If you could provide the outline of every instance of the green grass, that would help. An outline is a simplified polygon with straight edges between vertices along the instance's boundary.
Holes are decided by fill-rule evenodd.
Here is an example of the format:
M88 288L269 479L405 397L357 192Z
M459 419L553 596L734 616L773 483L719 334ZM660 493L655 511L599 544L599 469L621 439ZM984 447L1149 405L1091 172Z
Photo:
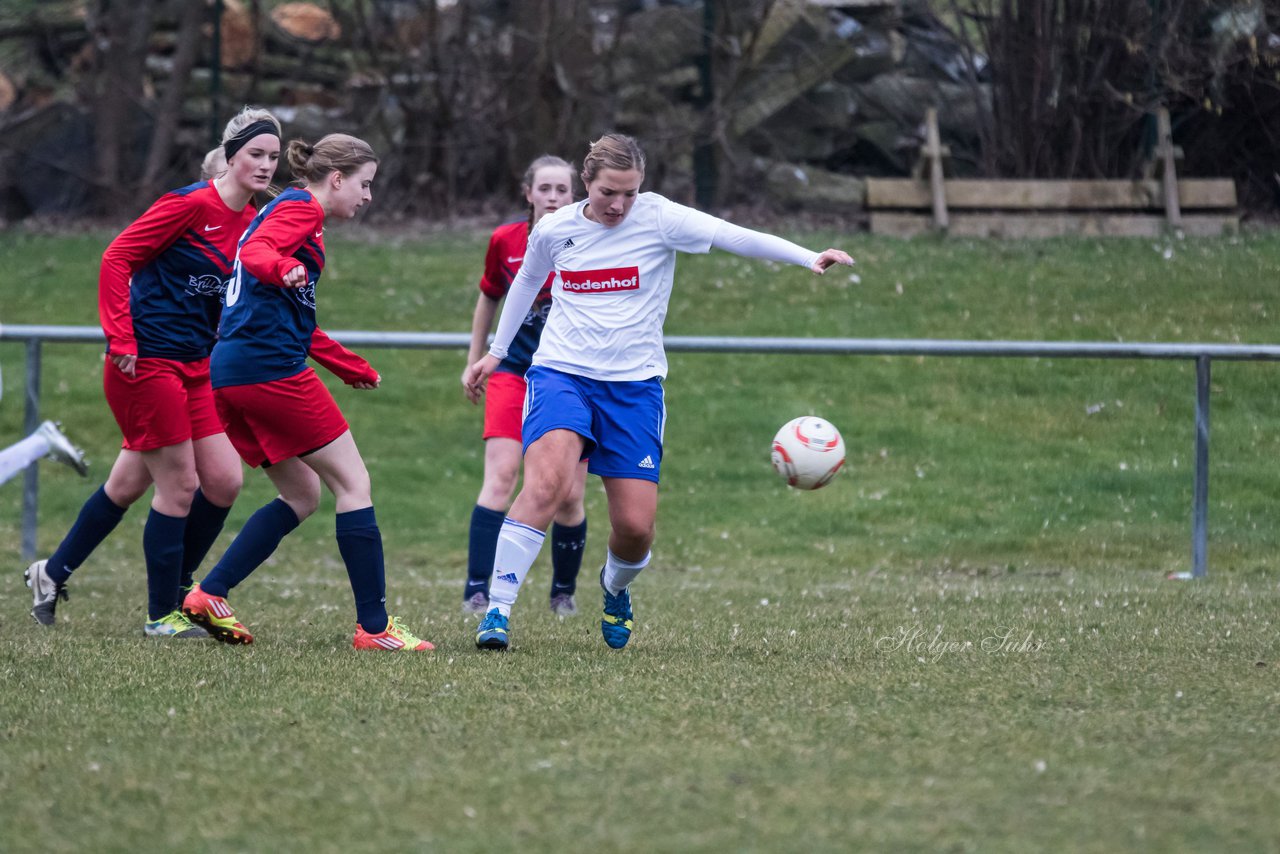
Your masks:
M621 655L600 641L592 582L608 524L598 482L588 484L589 542L580 618L558 621L546 611L547 559L541 557L515 615L510 654L478 655L458 606L469 515L481 474L480 415L460 395L461 352L368 351L386 382L373 394L334 387L370 467L387 554L391 608L439 648L425 659L350 653L352 611L327 501L233 599L259 640L250 649L144 642L140 505L76 576L56 631L32 626L19 570L19 481L0 487L0 542L10 574L0 589L0 849L121 851L142 845L199 850L618 850L1278 851L1276 704L1280 408L1271 364L1215 363L1208 581L1176 585L1163 575L1189 567L1194 367L1180 362L673 354L667 396L670 415L654 565L636 587L638 635ZM1280 236L1194 241L901 242L804 234L805 244L840 243L859 259L856 282L843 273L819 279L721 255L682 259L666 330L671 334L1246 342L1275 342ZM325 327L462 332L468 326L485 234L453 234L413 240L358 235L334 242L319 305ZM99 347L46 345L42 408L92 454L94 481L42 463L40 552L52 550L114 455L119 437L101 396ZM109 234L57 237L1 233L0 322L94 324L96 259ZM850 461L832 487L812 495L790 492L768 469L768 439L785 420L810 411L843 429ZM21 436L23 348L1 344L0 436ZM214 556L271 491L253 471Z

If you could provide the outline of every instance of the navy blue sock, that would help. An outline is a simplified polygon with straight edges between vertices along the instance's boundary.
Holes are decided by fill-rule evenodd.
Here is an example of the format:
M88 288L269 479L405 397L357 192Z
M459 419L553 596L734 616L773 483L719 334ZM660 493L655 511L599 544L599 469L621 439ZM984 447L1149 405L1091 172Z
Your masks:
M166 515L152 508L145 524L143 536L143 548L147 574L149 619L154 621L166 616L174 610L178 595L178 584L181 573L184 531L186 526L186 517L177 517Z
M215 566L205 578L200 581L201 590L211 595L226 597L232 589L245 579L275 551L282 539L299 525L299 519L291 507L280 498L276 498L256 511L246 522L243 528Z
M385 630L388 620L385 604L385 571L383 546L373 507L336 514L336 535L340 552L345 563L355 600L358 622L368 633L376 634Z
M65 583L73 571L78 568L118 524L128 508L117 506L105 493L105 487L100 487L84 504L75 522L47 563L46 572L56 583Z
M230 507L220 507L211 503L198 488L194 496L184 535L184 546L180 586L185 589L192 586L195 572L220 534L230 510Z
M551 595L574 594L576 587L576 581L583 559L587 534L587 521L585 517L578 526L563 526L557 523L553 524L551 532L553 577Z
M468 562L468 575L463 598L468 599L477 592L487 593L499 536L505 517L505 513L476 505L473 510L470 523Z

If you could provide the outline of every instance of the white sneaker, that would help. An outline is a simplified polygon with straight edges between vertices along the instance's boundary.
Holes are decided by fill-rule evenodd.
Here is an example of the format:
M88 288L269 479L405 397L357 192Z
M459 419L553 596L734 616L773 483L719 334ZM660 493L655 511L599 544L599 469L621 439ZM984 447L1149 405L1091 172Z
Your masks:
M30 565L24 573L25 584L33 591L33 606L30 613L39 624L47 626L54 626L56 618L55 613L58 598L67 601L68 597L66 586L55 582L50 578L46 570L47 560L40 560Z
M45 420L37 429L36 433L48 441L50 448L47 457L52 460L66 464L76 470L82 477L87 476L88 464L84 457L84 451L74 446L60 429L60 425L52 421Z

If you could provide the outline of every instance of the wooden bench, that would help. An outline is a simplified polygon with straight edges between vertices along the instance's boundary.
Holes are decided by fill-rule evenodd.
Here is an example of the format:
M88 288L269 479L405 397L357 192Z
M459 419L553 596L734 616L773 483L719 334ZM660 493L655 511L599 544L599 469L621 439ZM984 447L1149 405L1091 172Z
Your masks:
M904 179L867 179L867 203L872 233L904 237L935 233L975 237L1046 237L1068 235L1157 236L1170 231L1197 236L1214 236L1239 228L1236 188L1231 178L1177 179L1173 162L1180 152L1171 144L1167 111L1158 115L1159 139L1154 163L1162 177L1136 180L1037 180L943 179L942 160L948 153L939 140L935 111L929 110L926 122L926 141L917 171L920 177Z

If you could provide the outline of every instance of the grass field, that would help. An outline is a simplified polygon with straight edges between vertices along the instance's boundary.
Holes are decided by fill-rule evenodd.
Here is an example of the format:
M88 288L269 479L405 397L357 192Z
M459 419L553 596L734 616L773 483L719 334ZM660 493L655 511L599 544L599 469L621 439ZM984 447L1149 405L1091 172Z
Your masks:
M1280 851L1278 624L1280 423L1275 364L1214 363L1208 580L1180 585L1163 576L1189 567L1194 366L1178 362L870 357L672 355L669 418L655 562L635 586L638 632L625 652L609 652L599 637L594 579L607 529L598 481L588 484L589 543L577 619L556 620L546 609L547 557L539 559L513 618L513 650L483 656L472 647L472 621L458 613L468 519L481 474L480 414L460 394L461 352L368 351L385 384L370 394L333 386L370 466L387 553L391 609L438 646L428 657L358 655L349 649L354 613L333 537L331 500L232 599L259 639L251 648L145 642L140 505L75 577L55 631L34 626L21 576L18 480L0 489L0 740L0 849L56 851L161 848L200 850L665 851ZM1198 241L901 242L807 233L802 242L849 248L859 267L820 279L722 255L682 258L666 330L671 334L1237 342L1277 342L1280 236ZM355 232L333 241L319 305L324 327L455 332L467 329L485 234L393 239ZM58 418L96 463L90 481L42 462L39 550L52 551L113 458L119 437L101 396L99 347L51 344L44 349L43 416ZM94 324L96 259L110 235L42 236L0 233L0 323ZM769 471L768 440L786 419L812 411L840 426L850 451L846 469L828 490L791 492ZM22 434L23 348L1 344L0 437ZM264 476L251 471L214 557L270 493Z

